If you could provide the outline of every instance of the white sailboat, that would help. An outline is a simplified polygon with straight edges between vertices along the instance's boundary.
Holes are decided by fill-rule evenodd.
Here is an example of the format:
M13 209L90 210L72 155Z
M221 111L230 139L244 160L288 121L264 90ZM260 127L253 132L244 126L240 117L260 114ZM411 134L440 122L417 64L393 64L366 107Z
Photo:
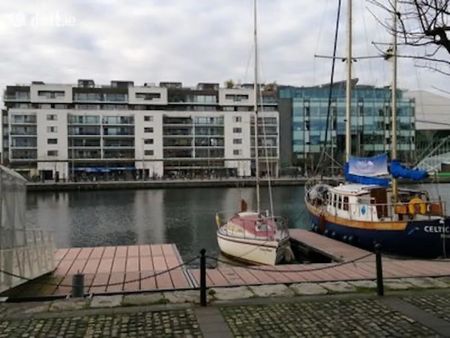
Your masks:
M228 218L223 218L220 213L216 215L217 231L217 239L220 250L223 254L232 258L254 264L276 265L285 259L292 259L293 255L290 247L289 234L286 222L280 217L271 216L269 212L261 212L260 207L259 159L258 148L258 101L259 97L258 76L257 19L257 0L254 0L254 46L255 50L254 83L254 142L256 187L257 207L255 211L248 211L246 201L241 201L241 211Z

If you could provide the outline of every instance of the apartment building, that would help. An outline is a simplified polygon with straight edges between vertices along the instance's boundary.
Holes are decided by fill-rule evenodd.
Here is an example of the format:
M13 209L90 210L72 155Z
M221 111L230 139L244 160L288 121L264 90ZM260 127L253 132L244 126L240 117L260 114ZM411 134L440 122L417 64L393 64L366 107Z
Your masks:
M281 133L285 134L284 129L290 129L291 140L290 140L292 156L290 160L294 165L302 167L305 172L309 172L315 168L324 144L328 113L330 85L306 87L279 86L280 110L280 116L290 115L290 124L282 125ZM366 85L358 85L357 79L353 80L351 132L352 142L352 154L356 156L369 156L382 153L388 153L391 149L391 92L389 87L377 87ZM336 82L333 88L330 109L330 118L328 124L328 147L330 155L338 162L344 163L345 135L345 82ZM403 91L399 90L397 94L397 127L398 156L400 160L407 162L413 162L415 157L415 104L414 100L405 96ZM337 172L341 168L335 168Z
M31 178L45 180L67 180L85 177L119 178L184 177L227 176L254 176L254 97L252 85L242 85L238 87L222 88L217 83L199 83L195 88L185 87L180 82L162 82L158 85L150 84L136 86L131 81L113 81L108 85L96 85L93 80L78 80L77 84L48 84L37 81L27 85L7 86L4 95L4 104L6 108L2 113L3 145L1 162ZM269 172L277 176L279 157L279 118L277 108L276 92L261 86L261 107L258 117L260 168L262 174Z

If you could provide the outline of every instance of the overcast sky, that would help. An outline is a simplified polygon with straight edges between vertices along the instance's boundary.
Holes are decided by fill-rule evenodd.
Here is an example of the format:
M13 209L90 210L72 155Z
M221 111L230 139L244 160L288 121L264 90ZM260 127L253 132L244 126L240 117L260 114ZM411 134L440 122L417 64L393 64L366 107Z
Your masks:
M107 83L111 80L134 80L136 85L146 82L180 81L187 85L193 85L199 82L223 82L229 78L237 82L252 82L252 0L116 0L15 0L0 2L0 86L39 80L55 83L75 83L78 78L92 78L97 83ZM329 81L330 60L314 58L315 54L331 54L337 5L337 0L259 0L259 32L261 67L261 81L295 85L314 85ZM388 42L390 38L367 10L368 5L365 0L355 0L354 5L354 56L376 54L372 41ZM448 77L414 67L411 60L400 60L399 86L403 88L431 90L436 87L446 90ZM360 78L360 83L384 86L389 82L389 65L383 60L368 60L355 63L354 76ZM345 53L345 22L342 21L338 55ZM345 63L337 62L336 80L345 78Z

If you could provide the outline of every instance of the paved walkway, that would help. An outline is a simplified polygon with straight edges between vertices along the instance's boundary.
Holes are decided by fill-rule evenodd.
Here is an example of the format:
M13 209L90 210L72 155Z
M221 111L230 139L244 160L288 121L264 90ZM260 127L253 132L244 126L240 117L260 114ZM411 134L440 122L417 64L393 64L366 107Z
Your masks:
M145 306L114 306L112 302L102 303L109 308L94 308L84 309L74 304L83 304L82 300L76 300L53 303L8 303L0 305L0 337L180 337L353 337L450 337L450 290L429 290L399 293L393 293L385 297L376 297L371 293L297 297L261 298L216 302L205 308L192 304L169 304Z

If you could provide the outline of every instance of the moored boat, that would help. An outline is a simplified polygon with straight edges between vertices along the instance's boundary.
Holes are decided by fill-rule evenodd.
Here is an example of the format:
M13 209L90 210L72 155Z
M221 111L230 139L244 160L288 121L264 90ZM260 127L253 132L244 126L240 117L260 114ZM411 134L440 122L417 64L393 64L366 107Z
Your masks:
M260 206L259 161L258 140L258 108L259 96L258 73L257 22L257 0L254 0L254 49L255 53L254 76L254 83L253 87L254 97L254 130L256 195L256 211L247 211L247 205L245 201L241 201L241 211L230 216L218 214L216 216L216 222L218 226L217 233L217 239L219 247L222 253L235 259L247 262L253 264L261 264L274 265L280 263L282 260L289 261L293 259L293 255L290 248L289 233L285 222L282 218L271 216L269 211L262 212ZM273 208L272 201L270 198L270 208L273 215ZM270 172L268 176L270 190Z
M352 1L348 0L349 19L348 54L346 60L348 66L346 96L346 164L344 168L346 183L334 186L318 182L310 182L305 190L305 205L310 215L313 231L371 250L379 243L383 251L393 254L427 258L446 257L450 256L450 217L446 215L445 203L439 198L432 200L427 191L399 188L397 178L403 178L419 181L428 175L425 171L409 169L401 165L397 158L397 102L396 98L397 88L397 43L395 35L392 49L385 57L393 62L392 101L391 160L389 166L386 154L365 158L356 158L351 156L351 64L354 59L351 52L351 15ZM394 15L394 27L398 26Z
M251 211L242 211L233 215L222 223L220 214L217 215L218 230L217 231L217 239L221 252L226 255L238 260L253 264L275 265L281 263L282 261L292 259L292 253L290 249L289 233L286 224L285 220L279 217L267 216L263 214Z
M393 192L391 188L386 188L376 185L350 184L346 183L333 187L329 185L320 184L311 188L305 196L305 203L311 218L312 230L338 240L344 241L354 245L372 250L375 243L379 243L383 251L388 253L408 256L433 258L438 257L448 257L450 253L450 219L445 216L445 203L439 200L432 201L426 191L399 189L397 202L392 202Z

